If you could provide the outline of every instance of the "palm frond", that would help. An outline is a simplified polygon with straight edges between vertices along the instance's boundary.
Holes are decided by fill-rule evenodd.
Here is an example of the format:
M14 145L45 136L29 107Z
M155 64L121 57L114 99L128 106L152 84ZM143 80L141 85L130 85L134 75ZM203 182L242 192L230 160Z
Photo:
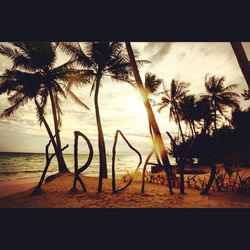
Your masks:
M144 64L148 64L153 63L151 61L147 60L136 60L136 62L139 69L140 67L146 65Z
M236 84L232 84L222 89L222 92L227 92L232 90L238 87L240 85Z
M26 58L30 59L30 65L33 65L33 70L50 66L53 66L55 62L56 58L55 48L51 42L10 42L15 46L19 48L19 49Z
M95 81L93 81L90 92L90 97L95 89L96 85Z
M38 122L40 126L42 125L45 114L45 108L44 106L46 105L42 104L38 104L40 103L36 100L35 99L36 109L36 115Z
M161 110L167 107L169 105L166 103L162 104L161 105L158 109L158 113L159 112L163 111Z
M0 45L0 55L1 53L4 57L5 56L13 61L15 60L15 59L19 54L19 53L16 49L12 49L6 46L2 45Z
M77 104L83 107L88 110L90 110L90 108L79 99L69 88L67 91L67 93L75 102Z
M67 96L65 92L58 82L54 81L52 89L55 94L56 95L58 96L59 95L63 96L66 100Z
M85 54L80 45L79 42L63 42L59 44L59 46L63 52L64 52L68 55L69 55L74 59L76 63L80 65L88 68L92 67L93 63L89 57Z
M16 101L11 107L7 108L2 112L1 117L8 117L16 111L19 107L23 106L28 102L29 98L25 96L20 97L22 98L16 99Z
M79 87L79 86L83 86L90 83L93 78L93 71L91 70L79 70L71 69L64 73L58 74L56 77L57 79L61 81L66 82L67 88L71 89L73 85L74 86Z
M145 80L144 85L145 83L145 88L147 89L149 93L155 93L157 91L161 84L163 84L163 80L159 78L154 74L147 72L145 75Z

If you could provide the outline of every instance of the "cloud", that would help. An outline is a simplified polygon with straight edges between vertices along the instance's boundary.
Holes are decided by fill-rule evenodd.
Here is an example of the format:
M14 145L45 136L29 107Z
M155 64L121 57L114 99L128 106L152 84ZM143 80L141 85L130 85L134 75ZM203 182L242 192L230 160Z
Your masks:
M143 49L143 52L146 53L151 53L153 54L149 57L149 61L151 61L154 63L156 63L163 59L168 53L170 51L171 45L173 43L169 42L148 42Z
M140 69L140 75L146 69L163 79L168 88L172 79L189 82L190 84L190 92L198 95L205 91L204 84L204 80L207 73L226 76L226 84L239 83L238 94L248 87L245 81L229 43L209 43L205 42L201 43L182 42L172 43L151 43L133 43L133 46L140 51L140 58L151 60L154 63L146 65ZM126 83L118 83L114 82L109 78L103 78L102 84L99 95L99 105L103 130L105 137L107 154L111 152L116 129L120 129L125 135L131 144L142 152L148 153L152 147L149 136L147 118L140 95L136 89ZM36 118L34 104L31 102L18 110L15 114L7 118L0 119L0 151L8 150L13 151L25 151L44 152L44 148L48 141L48 136L44 126L39 127ZM73 152L74 136L73 134L74 130L79 130L88 136L93 145L95 153L98 153L96 119L95 120L94 96L89 96L90 87L92 86L88 85L81 88L74 88L73 90L82 101L92 110L88 111L76 104L71 99L63 100L63 125L61 130L62 142L63 145L68 144L70 145L66 152ZM154 112L161 131L166 146L169 146L169 139L165 132L168 131L175 136L177 132L177 125L173 122L169 122L169 108L165 109L160 113L157 112L157 107L153 107ZM9 106L6 95L0 95L0 112L5 108ZM53 130L53 120L49 101L47 107L47 120ZM126 144L121 142L117 149L120 152L130 152ZM245 107L249 106L250 101L242 101L241 104ZM7 60L0 60L2 68L6 65ZM250 54L250 48L249 43L244 45L248 48ZM58 56L61 62L66 59ZM81 140L82 145L85 145L83 140ZM80 146L82 151L84 146ZM123 140L120 137L119 142Z

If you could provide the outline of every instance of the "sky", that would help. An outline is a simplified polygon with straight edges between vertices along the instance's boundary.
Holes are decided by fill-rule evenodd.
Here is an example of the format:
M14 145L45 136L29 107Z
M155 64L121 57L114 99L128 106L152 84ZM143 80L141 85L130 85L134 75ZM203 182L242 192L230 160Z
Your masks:
M149 60L151 63L144 65L140 70L140 74L143 81L146 72L155 73L158 77L163 79L166 87L169 87L172 79L186 82L190 84L190 94L200 95L205 94L205 89L204 84L206 75L226 76L225 85L237 83L239 85L236 91L240 94L248 87L243 76L229 42L133 42L131 46L139 51L139 59ZM132 86L127 83L117 83L107 77L102 79L102 86L99 93L99 104L102 124L106 145L107 154L111 154L115 133L117 129L121 130L132 145L144 154L148 154L152 146L149 134L146 112L138 91ZM20 109L10 117L6 118L0 118L0 152L44 152L46 144L48 143L49 138L44 127L40 127L36 119L35 107L32 102ZM90 108L90 112L85 110L69 99L63 101L63 125L61 128L61 135L62 145L69 144L69 148L64 151L66 153L73 153L74 137L73 132L77 130L83 133L91 140L96 154L98 153L97 136L93 95L90 97L90 85L78 89L74 89L75 94ZM159 113L157 107L153 107L156 118L158 123L166 146L169 147L169 140L166 134L166 130L175 136L177 133L177 125L169 120L169 112L168 108ZM120 139L117 146L117 153L126 154L131 152L127 145ZM0 56L0 73L3 73L5 69L11 67L10 61L2 56ZM0 113L9 106L7 99L7 95L0 95ZM87 147L80 138L79 153L87 153ZM51 108L48 104L47 109L47 119L50 125L53 126L51 112ZM62 53L58 52L58 65L66 61L67 57ZM250 43L245 42L243 45L249 59L250 57ZM241 106L245 108L250 106L250 101L245 101L241 98Z

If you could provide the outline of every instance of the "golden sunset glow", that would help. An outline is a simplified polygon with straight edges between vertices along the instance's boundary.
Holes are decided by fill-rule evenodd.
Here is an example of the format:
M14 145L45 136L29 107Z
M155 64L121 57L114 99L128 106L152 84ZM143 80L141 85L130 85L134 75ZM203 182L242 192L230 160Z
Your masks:
M143 82L146 71L156 73L158 77L162 78L168 87L173 78L190 83L190 92L197 94L201 94L205 91L204 86L205 74L225 75L227 83L238 83L239 86L237 90L240 94L247 86L229 43L192 43L188 42L164 43L148 43L132 43L133 47L138 49L140 53L140 59L145 59L152 62L140 68L140 73ZM147 117L141 97L138 91L133 87L125 83L118 83L114 82L107 77L103 81L99 96L102 123L104 127L104 132L107 137L108 152L111 150L112 139L117 128L123 131L134 131L132 140L135 145L139 145L140 149L147 148L148 141L144 139L148 136ZM45 145L48 139L45 131L43 127L40 128L37 123L34 110L34 106L31 102L24 107L21 107L19 112L8 118L4 118L0 120L0 133L1 137L0 148L1 151L8 151L43 152L43 145ZM73 131L78 129L87 132L93 141L94 147L96 147L96 127L94 114L93 95L89 97L90 86L74 90L78 97L82 100L90 107L90 111L86 111L70 100L66 100L63 105L63 115L62 142L72 144ZM167 130L177 134L177 126L173 122L169 122L169 117L168 110L164 110L160 113L157 112L157 107L153 107L160 127L163 132ZM7 66L11 65L9 60L0 55L1 60L0 67L1 73ZM0 95L0 111L7 107L8 103L5 95ZM57 65L64 63L69 58L59 51ZM246 52L249 56L250 50L250 43L243 43ZM50 108L48 108L47 116L50 123L52 122L52 118ZM15 143L14 148L10 141L15 130ZM165 146L169 146L169 138L164 135ZM242 99L242 105L247 106L249 102ZM72 152L72 146L64 152ZM162 48L166 48L164 53L160 52ZM144 140L145 146L141 145Z
M81 208L98 207L108 208L201 207L250 207L250 166L248 133L250 125L250 68L248 64L250 57L250 42L115 42L0 42L0 207L77 207ZM203 197L211 193L209 199ZM12 196L16 192L22 192Z

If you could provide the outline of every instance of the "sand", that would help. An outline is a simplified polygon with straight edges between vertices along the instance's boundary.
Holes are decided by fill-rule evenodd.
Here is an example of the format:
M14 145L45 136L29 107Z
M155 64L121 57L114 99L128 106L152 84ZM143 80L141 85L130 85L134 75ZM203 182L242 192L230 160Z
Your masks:
M13 194L24 191L26 191L31 188L35 186L36 185L38 181L34 180L24 180L22 181L9 181L1 183L0 184L0 197L9 196L7 195Z
M145 193L141 195L141 184L139 181L135 181L125 190L121 192L113 194L111 191L111 179L105 179L103 183L103 193L97 193L98 178L83 176L82 178L87 189L87 193L79 191L78 193L74 194L69 193L73 182L73 174L69 173L60 176L47 183L42 185L43 193L39 195L32 195L31 183L27 184L28 186L25 187L26 191L13 194L0 198L0 207L5 208L250 208L250 195L233 192L210 192L208 196L200 195L199 191L191 188L185 188L186 194L184 195L179 194L179 189L174 188L174 194L170 195L166 186L158 184L146 183L145 189ZM117 186L122 187L125 183L121 180L117 180ZM81 190L79 184L77 185L78 190ZM6 194L9 190L5 190Z

